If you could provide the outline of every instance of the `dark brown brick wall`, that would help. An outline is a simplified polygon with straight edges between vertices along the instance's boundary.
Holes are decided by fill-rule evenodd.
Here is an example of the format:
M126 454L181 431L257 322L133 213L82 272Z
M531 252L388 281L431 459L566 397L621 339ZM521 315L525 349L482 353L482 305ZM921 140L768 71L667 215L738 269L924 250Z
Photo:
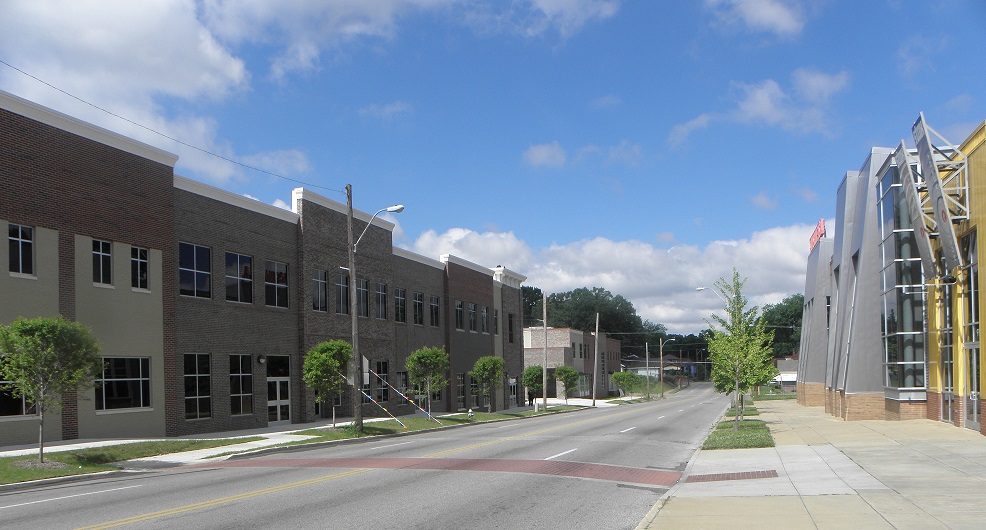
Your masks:
M175 270L173 199L173 168L4 110L0 110L0 212L9 221L59 230L59 254L60 310L65 318L75 318L74 263L74 234L82 235L162 250L165 270ZM164 349L166 373L174 369L175 300L164 297ZM63 415L64 426L63 437L67 439L78 437L77 418L74 413L74 404L70 404ZM170 413L176 405L176 390L169 387L165 407ZM164 290L173 290L173 277L164 279Z

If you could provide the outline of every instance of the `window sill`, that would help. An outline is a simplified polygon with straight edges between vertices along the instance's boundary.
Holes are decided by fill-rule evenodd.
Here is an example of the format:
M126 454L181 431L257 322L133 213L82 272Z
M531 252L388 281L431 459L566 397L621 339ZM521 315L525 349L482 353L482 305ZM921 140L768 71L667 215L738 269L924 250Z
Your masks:
M252 306L254 302L247 302L235 300L232 300L226 299L226 302L229 303L246 306Z
M153 291L150 290L145 288L131 287L131 291L136 293L151 294Z
M106 410L95 410L96 415L108 415L119 414L136 413L140 413L153 412L155 408L151 407L139 407L135 408L114 409Z
M115 289L115 286L112 284L106 284L97 282L93 282L93 287L104 289Z
M38 278L35 274L28 274L16 272L9 272L10 277L15 278L30 280L37 280Z
M265 304L264 308L265 307L270 309L279 310L287 310L290 308L286 307L278 306L273 306Z
M37 421L39 417L37 414L32 414L30 415L18 415L0 416L0 423L5 422L12 422L28 420L32 420Z

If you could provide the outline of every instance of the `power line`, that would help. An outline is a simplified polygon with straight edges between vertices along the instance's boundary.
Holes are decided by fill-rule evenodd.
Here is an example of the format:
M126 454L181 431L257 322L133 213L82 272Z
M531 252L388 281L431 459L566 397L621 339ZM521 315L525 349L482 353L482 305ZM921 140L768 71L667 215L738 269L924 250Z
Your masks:
M184 146L226 161L244 168L313 188L318 188L323 190L344 193L343 191L303 181L288 177L234 160L222 155L188 143L168 135L94 104L60 88L0 59L0 63L8 67L80 102L119 119Z

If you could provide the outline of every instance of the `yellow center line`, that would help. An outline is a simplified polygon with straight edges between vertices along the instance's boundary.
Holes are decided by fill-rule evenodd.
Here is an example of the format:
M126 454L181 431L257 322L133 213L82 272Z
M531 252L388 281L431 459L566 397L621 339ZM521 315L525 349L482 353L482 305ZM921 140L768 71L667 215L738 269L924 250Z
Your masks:
M105 529L143 522L170 516L204 509L264 495L316 484L368 472L371 469L357 469L325 476L244 493L240 494L173 508L85 527L79 530L86 530Z

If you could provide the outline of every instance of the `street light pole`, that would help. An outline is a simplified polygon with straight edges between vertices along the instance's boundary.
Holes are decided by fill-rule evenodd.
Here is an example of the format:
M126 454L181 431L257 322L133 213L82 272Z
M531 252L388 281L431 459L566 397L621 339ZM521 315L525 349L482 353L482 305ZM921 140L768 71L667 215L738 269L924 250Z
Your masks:
M351 398L353 402L353 425L357 432L363 432L362 399L362 372L361 368L362 358L359 350L357 281L355 262L356 249L359 242L366 233L373 221L382 212L400 213L404 210L404 205L396 205L378 210L370 219L360 236L354 240L353 221L352 186L348 183L345 188L347 197L347 246L349 281L349 308L351 319L351 331L352 357L349 367L349 376L352 386Z
M546 293L542 291L543 300L542 301L544 333L543 358L542 380L542 412L545 412L547 407L546 405L547 383L547 358L548 331L547 322Z
M660 352L660 374L661 394L661 398L664 399L664 388L663 379L664 375L663 366L663 345L672 342L677 339L672 339L665 341L662 336L659 343Z

